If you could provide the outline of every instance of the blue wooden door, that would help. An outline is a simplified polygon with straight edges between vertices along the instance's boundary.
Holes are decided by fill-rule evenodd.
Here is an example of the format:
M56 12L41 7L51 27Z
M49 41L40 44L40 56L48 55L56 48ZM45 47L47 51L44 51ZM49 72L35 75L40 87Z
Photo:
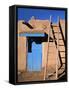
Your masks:
M37 44L34 42L32 42L32 52L30 54L28 51L27 60L27 67L28 71L40 71L41 70L42 60L42 45L41 44Z

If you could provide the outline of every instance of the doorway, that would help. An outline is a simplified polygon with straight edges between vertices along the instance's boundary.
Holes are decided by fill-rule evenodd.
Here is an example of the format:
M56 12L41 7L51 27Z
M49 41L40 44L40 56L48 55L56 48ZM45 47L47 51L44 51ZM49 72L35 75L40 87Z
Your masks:
M41 71L42 65L42 43L36 43L36 41L32 39L28 42L28 48L27 61L27 70L30 71Z

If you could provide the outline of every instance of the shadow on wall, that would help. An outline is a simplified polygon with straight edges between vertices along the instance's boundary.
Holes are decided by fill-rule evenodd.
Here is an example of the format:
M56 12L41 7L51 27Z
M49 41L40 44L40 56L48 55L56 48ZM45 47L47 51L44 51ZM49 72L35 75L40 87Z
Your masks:
M42 44L42 42L47 42L48 38L48 34L46 37L28 37L28 52L32 52L31 48L32 46L32 42L35 42L37 44Z

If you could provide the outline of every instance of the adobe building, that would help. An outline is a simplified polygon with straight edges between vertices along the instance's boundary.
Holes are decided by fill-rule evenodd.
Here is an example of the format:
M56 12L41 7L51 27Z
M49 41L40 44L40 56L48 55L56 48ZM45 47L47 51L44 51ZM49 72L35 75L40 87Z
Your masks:
M18 23L18 75L23 74L21 73L25 74L22 72L28 72L27 75L30 72L42 72L42 77L39 79L38 75L37 74L38 80L41 80L45 80L49 75L53 74L53 78L49 77L49 80L54 79L59 79L58 74L63 72L65 70L65 66L64 65L66 64L63 65L64 62L65 64L65 20L61 20L61 19L56 23L52 23L51 20L41 20L33 18L32 18L27 22L26 22L23 20L19 20ZM37 80L37 78L29 79L27 77L27 80ZM59 71L59 67L60 68L63 67L63 71L61 68ZM33 77L35 77L34 74Z

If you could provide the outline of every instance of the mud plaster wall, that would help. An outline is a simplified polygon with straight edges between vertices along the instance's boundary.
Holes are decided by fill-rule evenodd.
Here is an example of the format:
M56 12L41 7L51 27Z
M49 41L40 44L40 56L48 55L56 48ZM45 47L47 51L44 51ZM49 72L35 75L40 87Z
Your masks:
M46 68L45 67L47 56L47 47L48 43L47 42L43 42L42 45L42 69Z
M26 56L27 52L26 43L26 37L20 37L22 36L18 37L18 71L22 71L26 70Z

